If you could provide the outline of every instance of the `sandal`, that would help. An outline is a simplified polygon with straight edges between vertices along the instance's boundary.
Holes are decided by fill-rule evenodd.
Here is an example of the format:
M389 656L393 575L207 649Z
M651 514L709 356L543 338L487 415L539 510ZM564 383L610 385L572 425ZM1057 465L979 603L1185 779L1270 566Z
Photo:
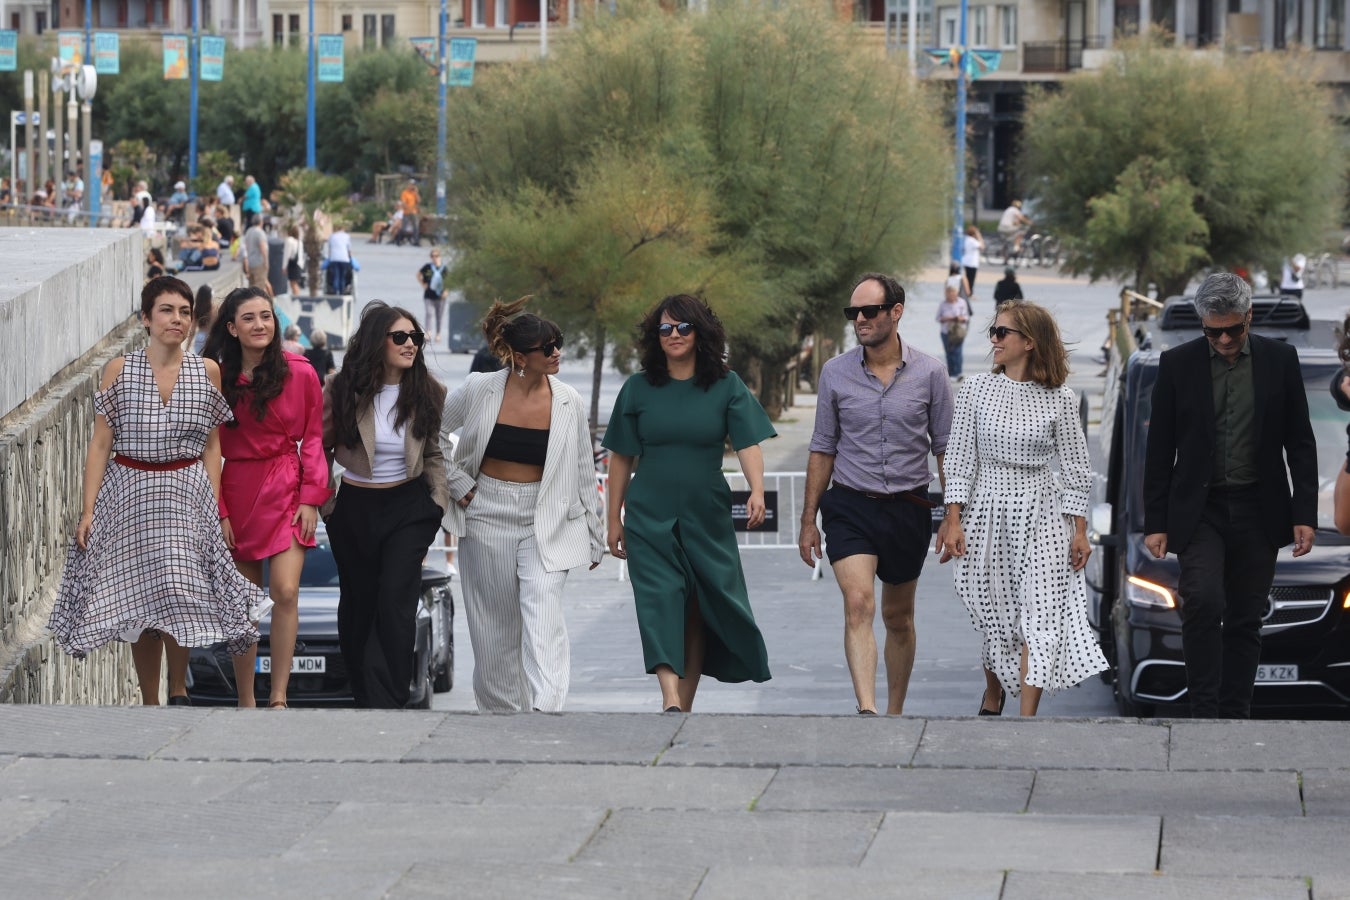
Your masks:
M287 702L283 700L273 700L269 702L267 709L287 709L288 707Z

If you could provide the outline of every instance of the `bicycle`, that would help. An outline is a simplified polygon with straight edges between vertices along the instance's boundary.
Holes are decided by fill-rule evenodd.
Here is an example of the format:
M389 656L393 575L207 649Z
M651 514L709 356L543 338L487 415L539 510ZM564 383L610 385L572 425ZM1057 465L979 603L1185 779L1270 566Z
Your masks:
M1339 274L1337 260L1330 252L1324 252L1320 254L1309 254L1303 277L1305 287L1314 289L1326 287L1339 288Z
M1060 243L1057 237L1048 233L1035 233L1028 238L1024 246L1024 253L1038 265L1049 267L1057 267L1060 260Z

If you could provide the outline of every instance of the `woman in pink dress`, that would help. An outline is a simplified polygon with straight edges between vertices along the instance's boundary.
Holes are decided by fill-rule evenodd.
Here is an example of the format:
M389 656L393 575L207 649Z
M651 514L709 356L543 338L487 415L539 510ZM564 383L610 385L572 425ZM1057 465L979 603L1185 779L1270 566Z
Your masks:
M298 625L298 590L305 549L314 546L318 509L330 496L327 462L322 447L322 393L315 370L304 356L283 352L272 300L259 288L239 288L225 298L202 354L220 364L223 392L236 418L219 432L223 459L220 506L222 529L239 571L256 584L262 584L263 561L269 561L269 591L272 602L270 708L284 708ZM237 687L241 705L253 705L253 667L249 667Z

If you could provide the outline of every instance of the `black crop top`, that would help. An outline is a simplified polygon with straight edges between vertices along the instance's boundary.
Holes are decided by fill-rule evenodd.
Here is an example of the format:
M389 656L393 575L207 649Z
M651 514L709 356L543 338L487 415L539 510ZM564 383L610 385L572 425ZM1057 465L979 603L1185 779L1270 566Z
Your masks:
M483 457L504 461L543 467L545 463L549 429L535 429L497 423L494 427L484 451Z

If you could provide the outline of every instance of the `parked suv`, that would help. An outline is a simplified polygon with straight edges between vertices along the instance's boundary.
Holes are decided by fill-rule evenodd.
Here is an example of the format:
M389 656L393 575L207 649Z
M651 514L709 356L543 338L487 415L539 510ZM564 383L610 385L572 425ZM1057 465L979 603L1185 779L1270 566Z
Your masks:
M1177 588L1180 567L1174 554L1157 561L1143 545L1143 471L1152 392L1162 351L1200 336L1200 320L1191 297L1169 299L1156 318L1117 320L1106 378L1100 434L1106 472L1095 485L1089 535L1101 547L1088 561L1089 616L1100 635L1104 653L1114 664L1114 691L1122 715L1151 715L1159 708L1187 702ZM1333 375L1340 370L1334 322L1310 320L1302 304L1292 298L1260 297L1253 299L1253 332L1288 342L1298 349L1317 445L1319 474L1318 533L1312 552L1294 560L1291 547L1281 548L1262 630L1262 649L1253 701L1253 709L1328 707L1350 709L1350 540L1334 531L1332 500L1336 476L1346 462L1345 417L1328 390Z

